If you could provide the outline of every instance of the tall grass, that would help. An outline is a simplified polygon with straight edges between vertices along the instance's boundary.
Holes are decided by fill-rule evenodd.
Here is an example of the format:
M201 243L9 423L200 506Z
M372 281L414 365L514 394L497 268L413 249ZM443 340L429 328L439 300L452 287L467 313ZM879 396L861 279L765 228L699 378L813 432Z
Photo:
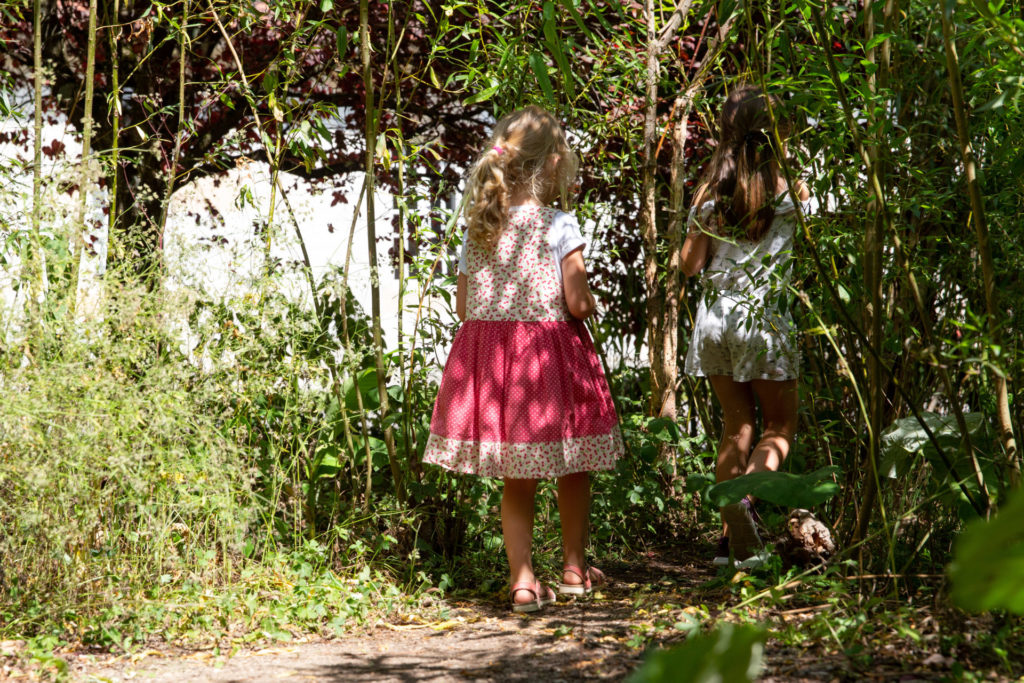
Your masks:
M250 493L252 474L243 451L227 430L222 392L183 357L170 331L166 300L125 289L107 299L104 319L81 323L73 334L62 334L52 327L38 356L29 362L20 349L8 348L0 358L4 368L0 380L0 621L9 632L31 632L35 626L60 621L61 616L101 609L179 573L230 572L231 558L239 556L255 512Z

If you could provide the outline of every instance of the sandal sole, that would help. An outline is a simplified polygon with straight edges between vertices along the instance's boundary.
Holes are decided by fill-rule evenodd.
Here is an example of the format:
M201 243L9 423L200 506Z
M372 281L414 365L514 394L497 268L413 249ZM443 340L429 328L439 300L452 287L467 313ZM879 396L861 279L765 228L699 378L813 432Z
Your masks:
M541 605L536 602L530 603L514 604L511 610L515 613L532 613L540 611Z

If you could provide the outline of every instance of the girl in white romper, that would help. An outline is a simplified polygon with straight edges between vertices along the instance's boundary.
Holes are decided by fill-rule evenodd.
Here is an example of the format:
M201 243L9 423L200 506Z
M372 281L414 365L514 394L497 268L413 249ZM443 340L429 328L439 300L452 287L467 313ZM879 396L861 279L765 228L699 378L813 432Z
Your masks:
M704 287L685 364L687 374L708 377L723 412L723 432L718 451L715 480L722 482L746 473L777 470L789 452L797 424L797 381L799 362L791 318L785 305L796 218L796 201L806 213L811 209L808 189L801 181L790 191L780 171L779 160L786 150L775 150L770 106L780 141L789 133L779 101L751 86L739 86L728 97L721 112L719 142L689 214L688 233L682 249L683 269L689 277L705 269L702 279ZM752 499L721 508L724 531L714 563L728 564L730 552L737 561L756 562L761 543L756 529ZM760 404L763 430L755 440L757 405Z
M564 565L558 590L566 594L585 594L604 579L602 572L584 562L590 500L589 471L613 468L623 448L615 410L601 364L583 322L595 309L582 254L585 244L574 216L545 205L568 192L578 164L556 119L543 109L528 106L501 119L468 181L467 236L460 261L456 309L462 321L447 360L434 409L424 460L456 472L503 478L501 521L510 573L512 609L517 612L535 611L556 599L553 591L536 580L531 555L535 492L538 478L557 478Z

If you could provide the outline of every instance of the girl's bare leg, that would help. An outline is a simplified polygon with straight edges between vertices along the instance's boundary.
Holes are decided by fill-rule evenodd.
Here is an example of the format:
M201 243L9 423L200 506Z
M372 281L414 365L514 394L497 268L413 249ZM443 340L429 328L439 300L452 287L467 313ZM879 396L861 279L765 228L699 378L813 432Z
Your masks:
M763 471L777 471L787 456L797 427L798 402L797 379L783 381L753 380L751 385L761 407L763 426L761 437L752 451L744 469L744 473Z
M745 473L755 430L756 410L754 393L749 382L737 382L729 376L711 375L709 379L715 394L721 404L723 415L723 432L719 446L716 467L716 483L730 480ZM723 522L723 535L729 535L728 525Z
M712 375L709 379L715 394L721 404L723 416L723 432L719 446L716 467L716 481L720 482L732 479L745 472L754 435L756 414L754 393L749 382L736 382L730 376Z
M585 569L585 550L589 527L590 481L587 471L563 476L558 479L558 503L561 520L563 547L563 563ZM563 574L562 582L566 584L578 584L582 580L577 575L567 572Z
M534 509L537 481L532 479L505 479L502 496L501 517L503 536L510 572L510 581L511 585L523 582L533 583L535 579L532 564L532 534L534 518ZM518 591L511 597L515 603L527 603L536 599L529 591Z

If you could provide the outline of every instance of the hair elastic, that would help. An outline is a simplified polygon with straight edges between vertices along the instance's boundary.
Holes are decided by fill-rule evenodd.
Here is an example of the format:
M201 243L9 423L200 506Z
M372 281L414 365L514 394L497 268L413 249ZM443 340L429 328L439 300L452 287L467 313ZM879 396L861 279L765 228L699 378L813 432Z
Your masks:
M503 154L504 150L501 146L495 144L492 148L499 156Z

